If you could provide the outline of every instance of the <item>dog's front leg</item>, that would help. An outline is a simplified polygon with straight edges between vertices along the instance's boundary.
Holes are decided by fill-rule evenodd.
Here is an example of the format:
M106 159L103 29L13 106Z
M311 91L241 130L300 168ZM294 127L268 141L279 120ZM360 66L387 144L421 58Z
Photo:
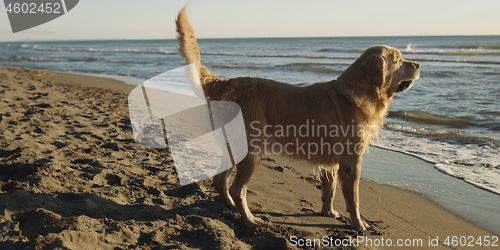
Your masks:
M338 165L337 165L331 169L321 169L320 180L321 178L321 184L322 200L323 204L321 213L322 215L337 218L341 217L339 213L333 209L333 202L335 195L336 187L337 183L338 169Z
M339 177L341 182L343 195L346 205L347 211L349 212L351 221L354 228L358 230L366 230L367 224L363 222L360 215L359 206L359 187L361 167L361 156L354 161L345 162L340 164L339 171Z

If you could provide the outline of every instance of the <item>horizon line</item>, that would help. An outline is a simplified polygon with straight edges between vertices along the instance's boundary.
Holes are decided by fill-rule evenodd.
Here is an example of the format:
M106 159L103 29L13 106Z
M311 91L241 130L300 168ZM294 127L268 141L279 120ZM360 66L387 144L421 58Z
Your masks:
M500 34L495 35L398 35L385 35L351 36L304 36L276 37L225 37L203 38L195 38L198 40L213 40L236 39L287 39L314 38L318 39L331 38L378 38L401 37L477 37L496 36L500 36ZM96 41L135 41L172 40L176 40L176 38L145 38L141 39L119 38L94 38L90 39L65 39L43 40L34 40L28 39L22 40L4 41L0 41L0 43L7 43L11 42L15 43L22 42L57 42Z

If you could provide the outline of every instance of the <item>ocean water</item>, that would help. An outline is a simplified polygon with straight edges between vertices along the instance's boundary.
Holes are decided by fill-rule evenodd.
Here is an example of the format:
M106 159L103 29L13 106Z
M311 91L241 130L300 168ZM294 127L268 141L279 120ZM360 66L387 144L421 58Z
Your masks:
M421 63L421 78L407 91L396 95L391 105L390 112L375 144L380 147L402 152L416 156L434 164L439 173L450 175L483 189L500 194L500 36L465 36L461 37L366 37L344 38L267 38L245 39L200 39L199 43L202 54L202 62L220 77L227 78L242 76L260 77L300 85L335 79L368 47L381 44L393 46L400 50L405 58ZM69 41L0 43L0 66L84 73L103 74L115 76L124 76L132 82L138 82L184 65L184 61L177 53L176 40L152 40L130 41Z

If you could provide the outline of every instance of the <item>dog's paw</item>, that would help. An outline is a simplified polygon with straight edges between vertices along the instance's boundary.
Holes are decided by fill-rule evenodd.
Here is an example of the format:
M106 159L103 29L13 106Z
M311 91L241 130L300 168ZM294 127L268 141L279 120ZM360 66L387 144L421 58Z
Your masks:
M323 210L319 213L324 216L336 218L336 219L341 217L341 216L338 212L333 209L328 209L330 210Z
M224 201L224 206L229 209L234 211L238 211L233 201L232 200L229 202Z
M353 221L352 225L356 230L365 231L368 229L366 228L371 228L369 227L371 226L362 220L358 220L360 221Z
M252 227L257 227L257 226L266 224L267 223L263 220L259 218L252 216L253 217L249 220L244 222L245 226L247 227L254 228Z

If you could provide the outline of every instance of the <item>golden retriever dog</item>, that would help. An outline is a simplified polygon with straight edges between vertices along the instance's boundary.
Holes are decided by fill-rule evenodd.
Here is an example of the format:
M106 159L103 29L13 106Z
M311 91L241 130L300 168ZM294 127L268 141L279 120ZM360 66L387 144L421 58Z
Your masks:
M283 155L288 159L297 160L321 168L322 215L340 217L333 207L337 176L340 180L343 194L353 227L359 230L366 230L367 224L360 218L359 203L359 186L362 157L363 153L371 143L385 117L394 94L409 89L420 74L420 64L405 60L397 49L387 46L376 46L368 49L335 80L304 86L297 86L266 79L247 77L234 78L227 80L219 78L200 62L200 53L193 29L183 8L179 14L176 22L180 52L188 64L196 65L204 92L208 100L231 101L240 105L245 123L248 145L248 153L245 158L230 169L213 177L214 185L227 206L237 208L243 219L246 226L255 226L263 221L253 216L248 207L246 198L247 186L265 154ZM236 166L236 175L229 189L229 176Z

